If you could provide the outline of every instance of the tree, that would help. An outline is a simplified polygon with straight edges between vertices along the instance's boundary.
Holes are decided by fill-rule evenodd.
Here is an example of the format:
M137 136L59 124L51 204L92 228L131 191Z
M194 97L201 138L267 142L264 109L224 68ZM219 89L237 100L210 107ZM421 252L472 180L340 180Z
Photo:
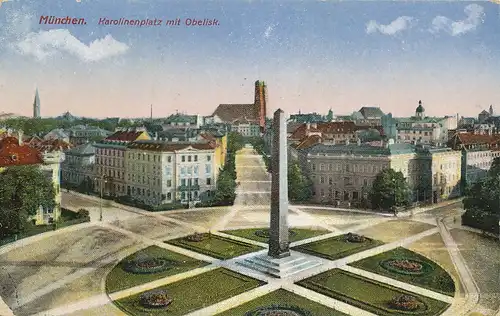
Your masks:
M488 176L491 177L496 177L500 176L500 157L496 157L493 161L488 173Z
M229 205L233 203L236 196L235 192L236 184L234 179L230 173L226 170L222 170L219 174L217 184L217 190L214 199L217 204L224 205Z
M21 231L25 226L27 217L31 215L35 215L40 206L49 209L55 207L55 190L51 179L44 174L37 166L17 166L8 168L0 174L0 212L3 212L2 220L6 220L11 228L12 220L16 217L11 212L17 213L17 222L12 231L17 232Z
M312 187L310 182L308 178L303 174L298 162L292 161L288 167L288 196L290 200L295 201L306 201L310 199L312 195Z
M391 168L382 170L376 177L373 183L373 186L369 196L371 204L374 209L382 209L387 210L392 209L395 207L408 206L411 201L411 192L404 176L401 172L397 172Z

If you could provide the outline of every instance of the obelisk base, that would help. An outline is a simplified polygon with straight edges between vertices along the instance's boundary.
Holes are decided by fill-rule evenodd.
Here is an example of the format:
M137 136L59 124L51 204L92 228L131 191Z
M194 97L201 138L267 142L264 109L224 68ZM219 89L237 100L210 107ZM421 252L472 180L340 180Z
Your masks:
M321 265L320 261L309 258L299 253L295 252L284 258L275 258L266 254L262 254L242 260L236 263L242 266L264 274L273 276L277 278L285 278L290 276Z
M279 259L284 258L290 256L289 246L287 242L286 244L280 245L282 244L275 244L277 245L271 244L269 245L269 249L268 256L274 258Z

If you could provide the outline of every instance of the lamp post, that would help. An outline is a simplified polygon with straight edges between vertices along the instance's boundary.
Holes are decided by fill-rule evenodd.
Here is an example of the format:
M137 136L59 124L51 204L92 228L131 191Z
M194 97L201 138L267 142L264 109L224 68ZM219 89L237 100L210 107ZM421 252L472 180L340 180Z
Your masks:
M103 219L103 205L102 207L103 199L103 194L105 182L106 184L107 182L105 173L100 176L101 183L100 184L100 191L99 210L99 221L102 221ZM100 179L96 177L95 180Z

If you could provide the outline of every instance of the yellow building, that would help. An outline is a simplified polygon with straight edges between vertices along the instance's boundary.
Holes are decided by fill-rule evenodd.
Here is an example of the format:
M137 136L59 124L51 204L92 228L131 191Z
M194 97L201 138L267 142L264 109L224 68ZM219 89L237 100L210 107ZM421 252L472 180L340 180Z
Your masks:
M441 148L437 149L428 149L432 157L432 192L433 201L436 202L450 198L460 196L461 192L461 183L462 153L459 151L455 151L450 148Z
M215 142L215 166L216 176L218 176L219 170L223 168L225 164L226 160L227 150L227 144L228 138L227 134L223 134L218 132L212 132L208 133L202 133L200 136L206 140Z

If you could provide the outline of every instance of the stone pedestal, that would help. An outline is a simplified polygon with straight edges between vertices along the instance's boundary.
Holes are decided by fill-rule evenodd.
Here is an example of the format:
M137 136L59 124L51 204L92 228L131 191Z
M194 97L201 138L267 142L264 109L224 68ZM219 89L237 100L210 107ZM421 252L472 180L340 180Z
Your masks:
M275 258L265 254L259 255L245 259L238 263L243 266L259 272L279 278L285 278L290 276L321 265L321 262L317 260L311 260L310 258L306 257L299 253L294 253L282 258Z

